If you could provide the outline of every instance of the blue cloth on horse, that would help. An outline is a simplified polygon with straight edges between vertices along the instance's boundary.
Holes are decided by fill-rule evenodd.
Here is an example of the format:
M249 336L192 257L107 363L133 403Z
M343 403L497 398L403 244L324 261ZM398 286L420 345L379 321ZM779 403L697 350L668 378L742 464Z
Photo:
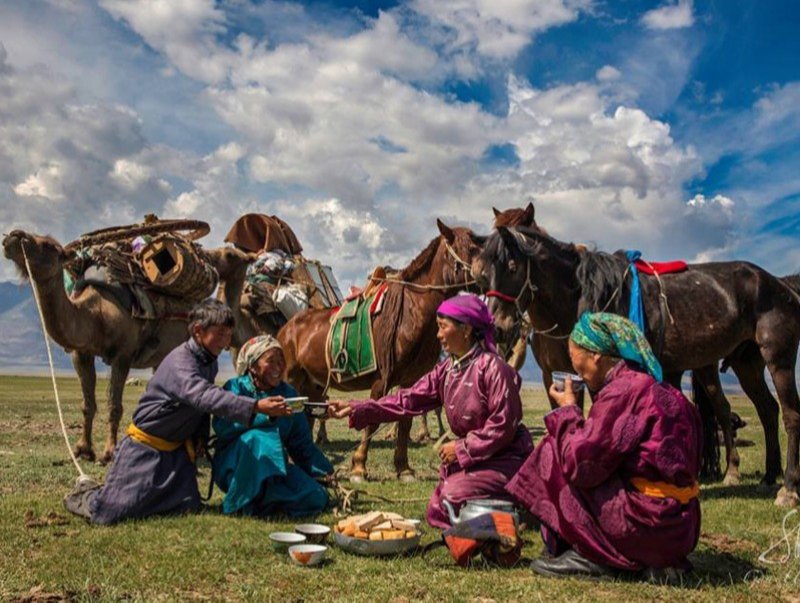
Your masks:
M265 515L281 512L291 516L311 515L323 511L329 501L327 491L313 478L325 476L333 472L333 466L313 442L311 431L304 413L295 413L290 416L273 418L258 414L250 427L215 416L213 423L218 443L213 463L215 483L226 493L223 502L223 512L227 514L237 513ZM225 390L259 399L270 396L294 397L298 394L292 386L284 382L267 391L258 391L248 374L228 381L224 386Z
M173 442L182 442L192 437L204 427L207 432L207 416L212 412L246 423L253 414L254 399L225 391L213 384L218 368L217 359L191 338L177 347L166 356L150 380L132 416L133 423L147 434ZM157 514L176 513L197 509L200 505L195 466L182 446L171 452L159 451L126 436L117 447L103 486L90 501L91 523L110 524L129 518L140 518Z
M641 252L637 250L627 250L626 257L629 263L632 279L629 309L629 318L644 334L645 330L645 318L641 293L639 274L635 263L641 256Z

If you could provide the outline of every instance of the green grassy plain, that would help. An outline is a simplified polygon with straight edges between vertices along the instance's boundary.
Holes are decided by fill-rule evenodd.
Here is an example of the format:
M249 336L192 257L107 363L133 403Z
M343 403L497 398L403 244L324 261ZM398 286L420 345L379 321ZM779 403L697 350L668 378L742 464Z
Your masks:
M207 510L198 515L129 522L113 527L95 527L64 512L60 499L72 486L77 473L66 452L49 378L0 376L0 601L178 601L182 600L281 601L472 601L625 600L800 600L800 562L795 553L783 564L761 565L756 558L780 537L786 510L773 506L774 493L760 493L757 484L763 464L763 436L752 405L743 397L733 397L734 407L749 424L738 435L754 444L741 448L743 484L736 487L705 483L702 489L703 524L701 542L691 558L696 568L683 587L656 586L636 583L546 579L535 577L524 563L510 571L479 567L466 570L456 567L444 548L426 555L384 559L356 557L331 547L327 564L317 569L299 568L271 549L267 536L273 530L291 529L294 522L283 517L268 521L241 517L224 517L219 510L221 495L216 491ZM413 445L409 455L420 479L411 485L396 482L391 467L392 444L378 436L371 450L369 466L373 479L362 488L398 502L386 503L362 496L356 503L356 512L378 509L392 510L410 517L424 517L425 500L435 486L437 459L430 445ZM71 441L76 440L81 421L79 388L75 378L59 378L58 383ZM356 441L341 422L329 423L333 443L326 450L336 465L347 466ZM524 389L526 424L539 427L546 407L542 390ZM542 547L537 533L526 532L523 555L530 561ZM124 426L143 386L126 387ZM106 431L105 408L99 410L94 443L101 450ZM105 475L103 466L84 462L84 470L99 479ZM201 491L206 491L210 470L202 466ZM439 537L428 527L423 545ZM331 525L336 519L329 512L318 520ZM795 514L789 524L796 527L800 520ZM101 398L105 382L97 384ZM790 543L795 546L796 528Z

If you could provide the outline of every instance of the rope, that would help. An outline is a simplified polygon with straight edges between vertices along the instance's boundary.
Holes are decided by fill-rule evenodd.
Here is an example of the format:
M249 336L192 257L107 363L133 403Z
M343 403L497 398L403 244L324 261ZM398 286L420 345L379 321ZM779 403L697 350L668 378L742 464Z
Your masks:
M47 334L36 281L32 276L29 262L25 248L25 244L22 240L22 250L27 272L29 276L35 301L42 326L47 352L57 408L60 423L65 442L71 459L78 471L80 478L86 477L72 449L68 438L55 377L54 366L50 344Z

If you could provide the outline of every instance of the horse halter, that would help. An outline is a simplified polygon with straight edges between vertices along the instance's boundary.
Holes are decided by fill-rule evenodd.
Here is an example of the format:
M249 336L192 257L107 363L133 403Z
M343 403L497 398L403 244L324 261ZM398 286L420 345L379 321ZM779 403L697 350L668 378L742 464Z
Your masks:
M531 302L532 304L538 287L531 281L531 261L527 258L526 265L526 281L516 297L505 294L495 289L491 289L485 292L486 298L494 297L506 302L514 304L517 314L518 321L522 319L527 310L522 306L521 301L526 292L530 290Z
M476 283L472 270L471 264L463 260L457 253L449 243L445 240L444 242L447 253L453 258L455 267L454 276L457 276L460 268L464 270L470 276L464 283L451 285L454 287L459 286L467 286Z

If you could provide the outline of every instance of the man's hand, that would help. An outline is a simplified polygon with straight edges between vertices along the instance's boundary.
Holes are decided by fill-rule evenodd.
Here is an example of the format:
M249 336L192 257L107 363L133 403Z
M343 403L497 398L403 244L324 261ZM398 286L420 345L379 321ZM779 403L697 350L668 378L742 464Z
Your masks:
M288 416L292 414L292 409L285 403L283 396L271 396L257 401L256 406L257 412L273 417Z
M456 449L456 441L451 441L453 442L448 442L442 445L438 453L442 463L447 465L451 464L457 460Z
M347 417L351 414L353 409L349 402L339 401L328 401L328 408L327 410L329 418L334 418L339 419Z

